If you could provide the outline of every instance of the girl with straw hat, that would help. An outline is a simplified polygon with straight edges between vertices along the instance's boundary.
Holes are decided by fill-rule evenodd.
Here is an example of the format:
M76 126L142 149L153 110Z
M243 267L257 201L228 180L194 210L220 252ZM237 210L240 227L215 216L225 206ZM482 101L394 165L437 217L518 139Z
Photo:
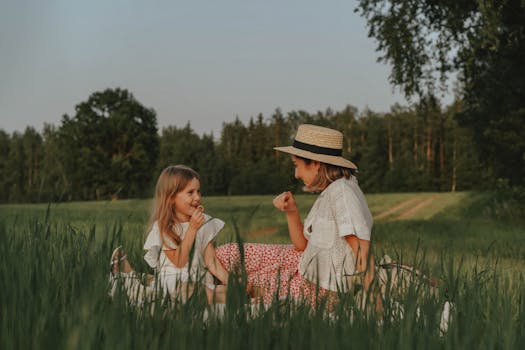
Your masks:
M283 192L273 200L274 206L286 214L291 245L260 244L248 243L243 245L245 267L247 272L249 284L256 288L266 304L271 303L275 296L282 298L289 296L295 299L305 298L315 304L317 297L332 296L337 292L346 292L350 290L353 280L350 276L361 273L365 290L368 290L374 275L373 259L370 255L370 243L373 220L364 196L355 178L356 164L342 157L343 135L339 131L314 125L304 124L299 126L292 146L275 147L276 150L290 154L295 168L295 177L303 182L305 191L320 192L307 217L302 221L292 192ZM225 267L230 269L240 262L239 249L235 243L216 248L217 257Z

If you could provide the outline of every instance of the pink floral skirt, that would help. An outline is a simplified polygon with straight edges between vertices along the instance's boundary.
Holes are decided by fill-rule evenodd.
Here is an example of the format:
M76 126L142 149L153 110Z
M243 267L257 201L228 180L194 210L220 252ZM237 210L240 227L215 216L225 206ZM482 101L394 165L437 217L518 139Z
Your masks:
M293 245L267 244L252 243L243 243L244 255L244 267L246 270L248 281L251 285L262 288L263 294L263 303L270 304L274 298L283 298L290 297L296 300L303 299L310 302L315 307L316 301L331 294L328 290L318 287L302 277L298 270L299 260L301 256L302 252L295 250ZM216 255L218 259L229 272L240 266L241 261L239 248L237 243L230 243L216 248Z

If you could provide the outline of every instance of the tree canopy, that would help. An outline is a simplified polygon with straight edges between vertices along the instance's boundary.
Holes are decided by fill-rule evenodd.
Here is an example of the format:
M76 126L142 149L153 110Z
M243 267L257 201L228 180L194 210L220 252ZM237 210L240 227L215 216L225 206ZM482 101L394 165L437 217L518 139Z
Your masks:
M63 166L68 181L63 185L68 187L68 193L73 198L87 199L121 195L126 197L143 195L144 187L151 183L151 176L155 173L159 150L156 115L154 110L143 107L128 91L116 88L94 93L85 101L78 104L75 108L75 116L63 115L61 126L58 130L58 148L69 150L62 154L60 162Z
M525 185L525 72L522 65L525 60L525 2L518 0L497 0L493 1L477 0L428 0L414 1L392 0L359 0L357 10L368 22L369 36L378 40L377 50L382 53L378 60L390 64L392 68L390 76L391 83L402 88L406 96L417 96L422 97L435 94L449 86L447 82L450 77L457 77L458 98L462 100L463 106L455 115L458 120L473 131L482 161L489 165L494 175L507 179L513 184Z

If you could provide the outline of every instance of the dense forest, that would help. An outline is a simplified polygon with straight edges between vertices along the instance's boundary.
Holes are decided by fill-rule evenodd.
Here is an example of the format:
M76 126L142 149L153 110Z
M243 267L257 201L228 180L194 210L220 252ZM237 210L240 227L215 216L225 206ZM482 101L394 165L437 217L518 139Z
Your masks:
M125 89L109 89L94 93L76 106L74 116L64 115L59 126L45 125L41 132L29 127L22 133L8 134L0 129L0 202L34 202L149 197L160 170L168 164L185 163L199 171L203 179L203 191L205 195L277 193L285 189L299 191L300 187L294 179L289 157L274 151L273 146L290 144L298 124L306 123L328 126L342 131L345 136L344 155L359 165L359 180L365 192L416 191L460 191L498 188L500 194L506 191L525 203L525 71L523 67L525 48L525 6L522 0L474 1L423 0L414 2L387 0L359 0L355 10L365 19L369 37L375 41L379 61L391 66L390 83L403 91L407 99L417 102L406 106L394 105L388 112L360 111L350 105L339 111L329 109L311 114L304 111L282 111L278 109L270 116L256 115L246 124L237 119L224 123L220 135L197 135L189 124L158 129L155 111L144 106ZM433 96L447 89L449 81L454 83L457 100L445 107Z
M129 91L117 88L93 93L87 100L76 105L74 116L64 115L59 126L45 125L41 132L28 126L23 133L15 132L10 135L0 129L0 202L38 202L148 197L152 195L155 181L160 171L169 164L186 164L196 169L202 176L202 191L206 195L251 194L271 194L285 190L300 191L300 186L293 177L293 170L289 157L273 150L273 146L290 145L299 124L308 123L331 127L344 133L344 155L359 166L358 178L365 192L433 191L457 191L489 188L495 180L487 163L478 154L471 131L458 125L455 116L463 110L460 102L443 108L431 95L410 106L394 105L388 113L379 113L369 110L359 111L350 105L339 111L329 109L312 114L299 110L284 113L278 109L270 116L256 115L246 125L238 119L223 123L221 135L197 135L189 123L184 126L169 126L158 130L155 111L142 105Z

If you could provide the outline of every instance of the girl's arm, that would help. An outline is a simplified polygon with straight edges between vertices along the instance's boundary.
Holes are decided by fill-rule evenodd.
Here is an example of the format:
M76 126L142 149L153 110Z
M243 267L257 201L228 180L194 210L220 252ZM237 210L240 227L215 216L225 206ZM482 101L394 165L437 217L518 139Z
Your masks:
M359 239L356 235L353 234L345 236L346 242L350 245L356 257L356 264L357 272L364 272L364 288L367 292L374 278L375 270L375 265L373 257L370 251L370 241Z
M276 208L286 213L286 216L290 238L292 243L297 250L302 251L306 248L308 241L304 236L303 231L304 227L300 219L299 212L297 208L296 203L293 196L290 192L284 192L273 199L273 203Z
M184 239L180 243L177 249L171 250L165 250L164 252L170 260L176 267L181 268L185 266L188 263L192 246L193 246L198 231L204 222L204 217L203 213L201 209L197 209L195 213L191 216L188 229L187 230Z
M191 249L194 243L197 232L197 230L188 229L184 238L180 243L177 249L164 250L164 253L175 266L179 268L182 268L188 263Z
M212 242L207 244L207 245L204 251L204 261L206 266L212 275L213 275L220 280L221 284L226 285L228 284L228 273L221 263L219 261L216 256L214 247Z

